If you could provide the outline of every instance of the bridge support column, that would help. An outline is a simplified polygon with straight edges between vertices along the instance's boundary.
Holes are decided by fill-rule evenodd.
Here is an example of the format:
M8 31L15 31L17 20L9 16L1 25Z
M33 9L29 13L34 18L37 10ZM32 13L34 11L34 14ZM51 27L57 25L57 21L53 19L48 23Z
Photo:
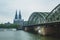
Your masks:
M44 35L56 36L59 36L60 34L60 25L56 24L57 25L46 25L48 26L44 25L46 26L41 26L39 30L38 31L39 34Z
M45 26L47 25L40 27L40 29L38 31L39 34L44 35L51 35L55 32L53 28L54 27L49 26Z

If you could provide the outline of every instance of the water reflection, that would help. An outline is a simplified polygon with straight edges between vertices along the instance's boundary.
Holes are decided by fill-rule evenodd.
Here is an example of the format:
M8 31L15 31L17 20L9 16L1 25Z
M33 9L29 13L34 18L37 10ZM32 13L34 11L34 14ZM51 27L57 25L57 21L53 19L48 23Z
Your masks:
M22 30L18 31L12 31L8 30L10 31L0 31L0 40L60 40L60 38L48 37L44 36L46 37L42 36L38 35L39 34L34 34L23 31Z

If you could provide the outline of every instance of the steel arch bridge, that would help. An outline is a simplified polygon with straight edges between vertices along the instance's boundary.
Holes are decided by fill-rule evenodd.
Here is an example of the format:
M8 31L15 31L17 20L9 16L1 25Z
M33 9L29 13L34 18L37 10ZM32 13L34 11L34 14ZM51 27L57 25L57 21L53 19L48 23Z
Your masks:
M50 12L33 12L29 18L28 21L29 24L37 24L46 23L59 22L60 22L60 4L58 5Z
M31 31L39 33L43 35L54 35L52 34L56 35L54 34L60 35L60 4L58 5L50 12L33 12L30 17L29 16L28 23L29 25L25 27L25 30Z

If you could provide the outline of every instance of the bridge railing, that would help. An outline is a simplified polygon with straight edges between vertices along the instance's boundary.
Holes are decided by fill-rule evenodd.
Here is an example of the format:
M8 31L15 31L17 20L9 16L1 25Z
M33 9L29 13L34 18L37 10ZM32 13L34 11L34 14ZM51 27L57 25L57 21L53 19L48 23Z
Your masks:
M60 20L56 20L56 21L45 22L45 23L49 23L60 22Z

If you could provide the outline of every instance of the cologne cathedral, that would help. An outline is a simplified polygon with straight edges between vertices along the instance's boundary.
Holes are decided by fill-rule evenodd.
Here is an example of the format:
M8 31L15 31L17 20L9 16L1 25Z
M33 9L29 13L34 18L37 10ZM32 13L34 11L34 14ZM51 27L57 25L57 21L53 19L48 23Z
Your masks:
M14 24L19 24L17 25L23 26L24 21L21 17L21 11L18 12L17 10L15 16L14 20Z

